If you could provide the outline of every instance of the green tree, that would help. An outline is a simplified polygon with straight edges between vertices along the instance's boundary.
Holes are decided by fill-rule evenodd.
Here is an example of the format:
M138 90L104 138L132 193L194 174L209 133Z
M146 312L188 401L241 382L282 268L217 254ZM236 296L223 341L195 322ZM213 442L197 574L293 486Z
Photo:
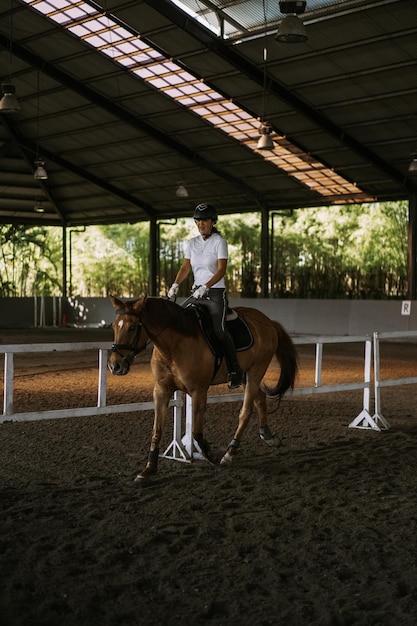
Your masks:
M228 241L229 251L228 270L226 280L230 297L258 297L261 290L261 246L260 241L261 221L260 214L256 214L236 215L231 219L222 221L219 227Z
M61 265L62 245L58 229L49 229L45 227L36 227L24 225L0 225L1 254L0 271L0 294L4 297L17 297L37 295L59 295L62 291Z
M119 224L107 226L92 226L73 237L72 251L73 265L71 281L73 294L84 296L106 296L110 293L119 296L124 295L130 297L136 296L146 292L148 287L149 247L149 227L147 223L139 224Z
M174 281L178 270L183 260L186 241L191 237L196 235L194 220L187 218L175 220L168 222L160 222L159 227L159 290L161 294L165 294ZM191 289L192 283L191 273L181 287L181 295L188 295Z
M401 298L407 294L407 243L408 207L406 202L322 207L296 210L290 213L275 213L270 217L271 237L271 296L276 297L327 298ZM89 226L81 233L79 228L72 231L70 284L72 294L82 296L106 296L110 293L120 296L135 297L148 291L150 256L149 223ZM62 229L27 226L1 225L0 296L62 295ZM259 213L220 217L218 227L228 241L230 253L226 280L230 297L256 297L260 295L261 267L261 218ZM183 259L185 242L196 233L194 221L189 218L161 221L157 228L159 247L158 290L163 295L173 281ZM191 275L181 287L182 296L188 294L192 279Z
M404 297L407 290L406 278L407 256L407 202L323 207L294 211L292 217L276 216L274 223L272 281L274 295L309 298L363 298Z

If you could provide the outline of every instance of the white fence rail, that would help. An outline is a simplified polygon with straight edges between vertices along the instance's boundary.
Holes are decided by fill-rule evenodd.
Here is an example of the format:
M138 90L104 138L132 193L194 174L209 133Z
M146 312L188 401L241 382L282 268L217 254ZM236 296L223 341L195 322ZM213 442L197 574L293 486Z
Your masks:
M81 342L75 343L20 344L0 345L0 353L4 353L5 362L4 373L3 414L0 418L0 423L7 421L32 421L46 419L55 419L73 417L80 417L147 410L153 410L154 406L153 402L148 402L110 405L106 405L106 381L109 344L101 342ZM62 352L85 351L87 350L98 350L99 357L97 402L97 406L82 407L42 411L33 411L25 413L14 413L14 354L21 353ZM183 403L177 395L170 403L175 408L182 407Z
M381 363L380 346L380 342L384 340L392 340L417 339L417 331L397 331L393 332L385 332L381 333L375 332L373 336L374 358L374 386L375 408L375 413L373 419L376 425L387 430L389 426L381 411L381 388L411 384L417 384L417 376L411 377L381 380L380 367ZM417 373L417 358L416 360L416 375ZM417 352L417 343L416 345L416 354Z
M80 417L147 410L153 410L154 406L153 402L147 402L111 405L107 405L106 383L107 379L107 363L109 344L97 342L80 342L74 343L21 344L0 345L0 353L4 353L4 391L3 414L0 418L0 423L7 421L27 421L73 417ZM292 395L305 395L363 389L363 404L361 412L348 426L352 428L370 428L376 430L389 427L381 412L380 387L416 383L417 377L401 379L380 380L380 357L379 342L384 339L406 339L417 336L417 331L403 331L405 332L377 333L369 335L329 337L323 336L293 337L294 343L300 345L315 344L315 379L314 386L296 388ZM97 397L97 406L18 413L14 413L14 354L19 353L81 351L98 349L99 357ZM359 382L322 385L323 355L324 344L364 343L364 368L363 381ZM177 392L169 404L174 409L174 421L173 440L164 453L166 457L186 460L193 456L194 446L192 439L192 410L190 398L183 399L181 394ZM234 402L243 400L243 393L208 396L208 403ZM372 375L372 347L374 355L374 391L375 409L373 417L370 410ZM183 407L185 405L185 435L181 436L181 426Z
M109 344L101 342L80 342L78 343L49 343L0 345L0 353L4 353L4 385L3 414L0 418L0 423L6 421L27 421L73 417L80 417L146 410L150 410L154 408L153 402L107 405L106 381L107 377L107 363ZM98 374L97 401L96 406L52 410L44 411L40 410L23 413L14 413L14 354L19 353L70 352L87 350L98 350L99 357ZM311 387L299 388L294 390L294 395L321 393L354 389L364 389L363 409L357 419L370 420L370 410L371 340L370 336L344 337L319 337L294 338L294 344L316 344L315 384ZM365 342L365 356L364 381L360 383L347 383L339 385L321 385L323 352L323 345L331 343L345 343L347 342ZM208 403L223 402L235 402L243 399L243 394L228 394L224 395L209 396ZM177 393L170 404L176 410L186 404Z

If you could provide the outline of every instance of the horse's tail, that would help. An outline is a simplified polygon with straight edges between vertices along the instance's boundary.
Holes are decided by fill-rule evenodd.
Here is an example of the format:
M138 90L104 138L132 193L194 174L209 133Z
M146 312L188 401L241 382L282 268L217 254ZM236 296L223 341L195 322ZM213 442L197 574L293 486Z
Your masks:
M278 344L276 352L276 357L279 363L281 370L279 379L275 387L269 387L262 382L262 389L268 398L280 398L290 389L294 388L295 383L298 372L298 357L296 348L290 336L281 324L275 321L272 321L278 337Z

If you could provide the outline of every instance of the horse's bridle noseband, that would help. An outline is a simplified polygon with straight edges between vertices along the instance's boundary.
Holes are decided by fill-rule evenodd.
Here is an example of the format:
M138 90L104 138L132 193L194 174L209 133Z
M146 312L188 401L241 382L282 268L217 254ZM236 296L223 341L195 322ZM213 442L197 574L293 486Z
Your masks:
M136 329L132 344L112 344L111 352L118 354L122 358L130 365L133 361L135 357L141 350L137 347L139 342L143 325L140 319L140 314L136 312L123 310L117 310L115 315L124 316L132 316L137 317L139 321ZM128 354L124 355L120 350L129 350Z

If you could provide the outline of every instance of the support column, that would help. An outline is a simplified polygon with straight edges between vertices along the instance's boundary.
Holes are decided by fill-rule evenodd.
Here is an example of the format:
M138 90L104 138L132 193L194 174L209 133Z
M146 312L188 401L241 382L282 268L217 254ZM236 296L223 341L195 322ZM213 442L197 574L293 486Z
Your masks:
M67 298L67 232L66 227L67 226L63 225L62 230L62 294L63 298Z
M409 198L409 211L408 234L408 298L411 300L417 300L417 194L411 194Z
M269 244L270 246L269 237L269 212L266 208L262 208L261 215L262 222L261 223L261 298L268 298L270 294L269 291Z
M158 258L159 254L158 243L158 228L156 218L152 217L150 220L150 238L149 236L150 244L149 271L149 295L154 296L158 295L158 286L157 274L159 265Z

